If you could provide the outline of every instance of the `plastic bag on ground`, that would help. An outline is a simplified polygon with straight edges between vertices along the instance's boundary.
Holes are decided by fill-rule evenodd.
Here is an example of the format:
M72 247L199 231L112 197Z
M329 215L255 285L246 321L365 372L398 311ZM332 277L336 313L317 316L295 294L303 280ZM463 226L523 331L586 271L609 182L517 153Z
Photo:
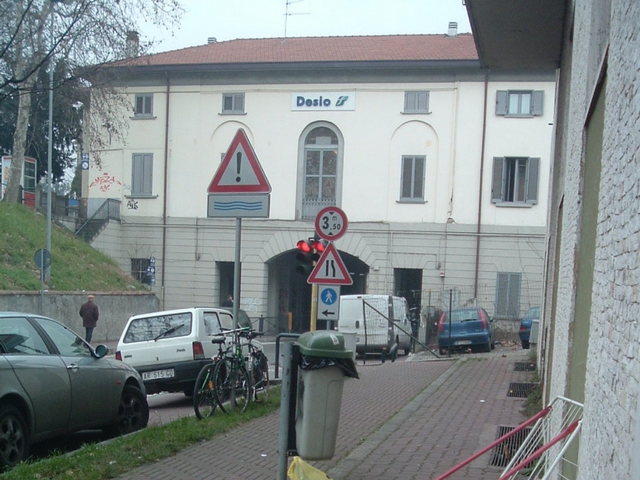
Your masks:
M290 480L330 480L330 477L323 472L305 462L300 457L294 456L287 472L287 475Z

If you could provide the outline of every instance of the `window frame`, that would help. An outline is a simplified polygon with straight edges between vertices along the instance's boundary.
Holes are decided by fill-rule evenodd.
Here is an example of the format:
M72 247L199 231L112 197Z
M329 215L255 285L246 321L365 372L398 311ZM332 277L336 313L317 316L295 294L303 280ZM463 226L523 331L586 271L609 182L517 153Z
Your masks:
M134 97L134 118L154 118L153 113L153 107L154 93L137 93ZM141 109L139 109L139 99L142 102Z
M401 161L401 177L399 202L406 203L425 203L426 164L426 155L403 155ZM411 180L409 196L405 196L405 175L407 172L407 161L411 162L410 168L411 170ZM421 179L416 178L416 165L417 161L421 161L422 165ZM420 183L419 187L421 190L420 195L416 195L417 186L416 184L419 179Z
M222 107L221 114L225 115L240 114L245 114L245 92L231 92L227 93L222 93ZM230 98L232 104L230 109L226 109L226 100ZM241 103L240 107L238 107L238 103Z
M143 284L149 284L148 273L148 268L150 265L150 258L130 258L131 266L131 276L138 281Z
M340 130L333 123L320 121L308 124L299 137L298 154L297 192L296 197L296 218L304 220L312 220L316 218L317 214L322 208L333 205L340 206L342 197L344 139ZM307 151L316 149L321 150L327 150L334 149L336 152L335 199L319 198L314 202L306 197L306 181ZM337 144L307 144L307 140L312 131L322 127L329 129L337 140Z
M538 197L540 166L540 157L508 156L510 157L494 157L492 179L491 202L497 205L508 206L522 206L529 207L538 204ZM521 168L519 168L519 162L526 162L524 174L525 178L521 180ZM516 197L520 197L519 193L522 193L522 200L517 200ZM519 192L518 185L521 185L523 192Z
M426 90L413 90L411 91L405 91L404 96L404 108L403 113L408 114L426 114L430 113L429 108L430 92ZM424 94L424 108L420 108L420 99ZM411 98L413 96L416 98Z
M131 197L153 197L153 153L132 153L132 159L131 182ZM142 171L138 173L141 169Z
M512 90L498 90L496 93L496 115L512 118L529 118L543 115L544 109L544 91L540 90L518 89ZM509 113L510 98L513 96L519 96L518 102L519 108L516 113ZM530 95L529 111L525 112L521 111L522 99L522 95Z

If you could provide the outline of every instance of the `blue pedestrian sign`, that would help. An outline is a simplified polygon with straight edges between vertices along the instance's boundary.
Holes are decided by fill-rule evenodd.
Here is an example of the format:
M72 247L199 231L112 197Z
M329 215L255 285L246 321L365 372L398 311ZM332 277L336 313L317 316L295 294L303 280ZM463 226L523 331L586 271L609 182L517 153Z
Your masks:
M317 320L327 320L336 321L339 319L340 297L340 286L328 285L318 285L318 303Z

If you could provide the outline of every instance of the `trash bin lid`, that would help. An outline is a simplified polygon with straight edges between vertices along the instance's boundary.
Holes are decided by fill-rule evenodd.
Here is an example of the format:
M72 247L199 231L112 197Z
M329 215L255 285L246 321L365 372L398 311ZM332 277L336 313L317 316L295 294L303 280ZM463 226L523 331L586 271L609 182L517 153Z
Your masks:
M301 353L308 356L332 358L351 358L353 354L352 350L345 349L344 342L344 336L338 332L330 331L316 331L312 332L307 332L301 335L296 342L299 347Z

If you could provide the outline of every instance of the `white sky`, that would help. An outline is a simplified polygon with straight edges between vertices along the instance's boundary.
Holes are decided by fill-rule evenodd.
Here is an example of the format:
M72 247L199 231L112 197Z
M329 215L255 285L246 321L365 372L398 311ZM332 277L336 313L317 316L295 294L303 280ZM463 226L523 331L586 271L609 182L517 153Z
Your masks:
M463 0L181 0L185 13L180 24L173 33L143 26L141 32L142 40L153 39L157 44L152 51L159 52L206 44L209 37L215 37L219 42L240 38L269 38L285 36L285 26L287 37L315 36L340 36L418 34L445 34L451 21L458 22L458 33L467 33L471 31ZM288 3L289 15L285 15Z

